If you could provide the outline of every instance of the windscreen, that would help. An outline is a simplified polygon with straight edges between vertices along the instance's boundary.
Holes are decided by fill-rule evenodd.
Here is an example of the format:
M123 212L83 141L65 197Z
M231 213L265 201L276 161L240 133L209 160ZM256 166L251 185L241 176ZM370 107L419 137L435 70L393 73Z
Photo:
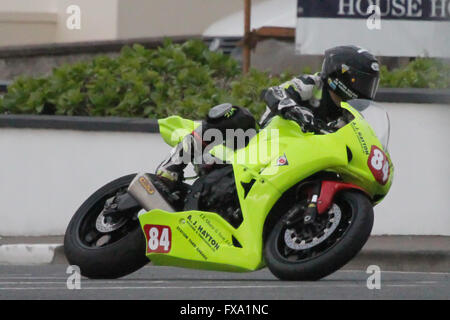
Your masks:
M347 101L353 108L360 112L360 113L369 124L370 124L385 150L387 151L388 147L390 131L390 122L388 114L386 110L378 104L370 100L358 99Z

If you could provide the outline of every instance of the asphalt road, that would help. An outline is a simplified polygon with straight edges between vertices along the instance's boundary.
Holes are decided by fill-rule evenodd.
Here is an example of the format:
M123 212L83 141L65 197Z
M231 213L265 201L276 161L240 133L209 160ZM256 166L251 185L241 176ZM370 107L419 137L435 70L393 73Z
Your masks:
M450 299L450 273L425 273L381 272L381 288L369 290L366 285L369 275L362 271L340 271L326 278L316 282L287 282L277 280L267 269L251 273L242 274L200 271L166 267L148 266L124 278L113 280L92 280L81 278L81 289L68 290L67 285L68 274L64 265L43 265L39 266L0 266L0 300L11 299L149 299L181 299L196 300L219 299L227 300L280 299L444 299Z

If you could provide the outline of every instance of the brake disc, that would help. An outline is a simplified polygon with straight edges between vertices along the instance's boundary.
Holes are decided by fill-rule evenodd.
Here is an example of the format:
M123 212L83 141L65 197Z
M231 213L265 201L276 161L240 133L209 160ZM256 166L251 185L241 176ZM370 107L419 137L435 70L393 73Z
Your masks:
M325 228L320 232L320 236L315 236L311 238L306 239L293 228L285 230L284 239L286 244L290 249L297 250L303 250L311 248L321 243L327 239L335 230L339 224L341 220L341 209L334 203L328 212L327 211L328 219Z
M117 221L108 221L108 219L104 216L103 211L99 214L99 215L96 220L96 228L99 232L104 233L108 233L116 230L123 226L127 221L127 219L126 218L122 218Z

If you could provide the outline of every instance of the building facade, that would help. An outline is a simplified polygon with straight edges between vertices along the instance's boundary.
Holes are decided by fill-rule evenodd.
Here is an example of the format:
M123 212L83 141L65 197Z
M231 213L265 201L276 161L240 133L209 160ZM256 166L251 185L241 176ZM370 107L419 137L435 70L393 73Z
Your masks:
M146 37L153 37L183 35L201 35L205 29L216 20L243 9L243 0L98 0L0 0L0 47L16 45L75 42L103 40L111 40ZM252 0L256 4L264 0Z

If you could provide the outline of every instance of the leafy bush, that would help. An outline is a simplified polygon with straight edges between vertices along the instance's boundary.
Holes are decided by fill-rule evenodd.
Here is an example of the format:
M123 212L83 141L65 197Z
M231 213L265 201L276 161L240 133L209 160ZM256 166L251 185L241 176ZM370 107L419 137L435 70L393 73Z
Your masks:
M124 47L118 57L98 56L91 61L62 66L54 69L50 76L38 78L20 77L8 88L8 92L0 101L0 113L29 114L43 114L99 116L142 117L159 118L174 114L197 119L202 118L212 105L228 102L248 108L258 117L265 109L259 93L268 87L282 83L293 76L289 73L273 76L261 71L252 70L246 75L242 75L238 63L230 57L221 53L211 52L201 40L189 40L183 44L174 44L167 39L162 46L153 50L149 50L140 45ZM390 72L382 66L381 87L417 87L450 88L450 65L431 59L417 59L409 64L406 68Z
M192 40L179 45L166 40L162 46L154 50L147 50L141 44L123 48L118 58L113 59L106 56L98 56L90 62L81 62L71 65L67 65L54 69L50 76L40 78L20 77L8 88L8 92L0 102L0 112L20 114L42 114L141 117L159 118L174 114L195 118L202 118L210 107L218 103L228 102L247 107L257 114L263 113L264 107L258 96L263 89L286 80L291 75L285 74L278 77L273 77L263 72L252 70L247 76L242 76L238 63L230 57L221 53L211 52L201 40Z
M411 62L405 67L401 69L395 69L390 71L384 66L381 67L381 76L380 85L381 87L404 88L410 87L411 88L450 88L450 64L440 60L425 58L417 58Z

